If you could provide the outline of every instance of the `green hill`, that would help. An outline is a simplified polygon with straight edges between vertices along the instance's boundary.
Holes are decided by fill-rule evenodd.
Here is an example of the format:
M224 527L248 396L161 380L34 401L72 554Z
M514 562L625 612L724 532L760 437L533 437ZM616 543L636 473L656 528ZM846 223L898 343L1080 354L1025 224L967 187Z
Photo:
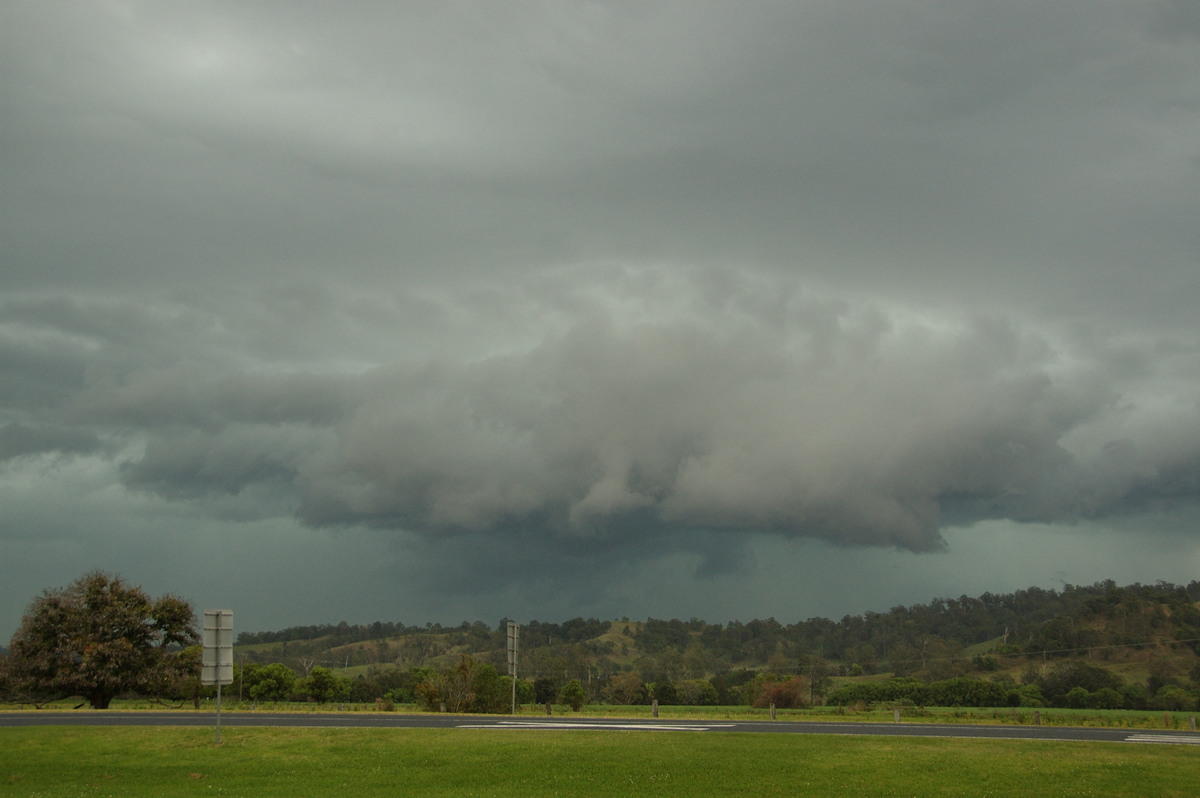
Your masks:
M1169 685L1196 691L1200 684L1200 583L1118 586L1109 581L1086 586L1066 586L1062 591L1031 588L1013 593L941 598L922 604L830 620L818 617L784 624L774 618L712 623L695 619L602 620L577 618L559 623L532 621L522 626L519 676L560 684L573 677L594 686L631 672L649 684L709 679L738 682L762 671L800 675L827 674L835 685L905 676L926 682L968 677L1015 683L1026 682L1062 663L1075 662L1111 673L1122 681L1145 684L1150 693ZM336 668L348 675L364 678L387 670L420 668L449 669L465 655L506 672L506 618L493 627L476 620L448 628L434 623L419 627L390 622L309 626L240 635L235 653L239 662L282 662L303 675L315 665Z

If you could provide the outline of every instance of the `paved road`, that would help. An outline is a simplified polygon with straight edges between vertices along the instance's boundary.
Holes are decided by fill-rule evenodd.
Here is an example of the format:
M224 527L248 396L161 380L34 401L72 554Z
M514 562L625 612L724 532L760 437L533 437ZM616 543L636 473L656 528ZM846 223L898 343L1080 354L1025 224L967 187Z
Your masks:
M923 737L1153 743L1200 745L1200 733L1100 728L1031 726L955 725L916 723L853 723L773 721L719 721L588 718L479 716L430 714L416 715L381 713L305 713L239 712L221 714L221 727L253 727L432 728L554 730L591 729L633 731L708 731L813 734L914 736ZM215 726L216 717L213 712L30 711L0 713L0 726L63 725L134 726Z

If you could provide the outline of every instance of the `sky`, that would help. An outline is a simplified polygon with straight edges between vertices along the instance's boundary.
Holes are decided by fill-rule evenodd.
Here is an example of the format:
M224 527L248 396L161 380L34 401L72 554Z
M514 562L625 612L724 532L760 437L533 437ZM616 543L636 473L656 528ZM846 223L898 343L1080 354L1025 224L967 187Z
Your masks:
M1192 0L681 2L194 2L0 0L0 640L8 640L34 597L98 568L205 609L232 609L241 632L323 623L673 618L798 621L1034 586L1200 580L1200 5Z

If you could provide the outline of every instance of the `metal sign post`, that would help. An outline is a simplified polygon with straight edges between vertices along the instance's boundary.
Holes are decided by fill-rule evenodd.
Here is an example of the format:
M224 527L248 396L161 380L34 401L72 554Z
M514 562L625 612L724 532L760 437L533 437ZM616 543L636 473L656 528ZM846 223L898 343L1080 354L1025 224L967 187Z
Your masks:
M519 625L510 621L507 625L507 646L509 674L512 680L512 714L516 715L516 691L517 669L519 645Z
M205 685L216 685L216 723L215 742L220 745L221 686L233 682L233 612L229 610L206 610L204 615L201 683Z

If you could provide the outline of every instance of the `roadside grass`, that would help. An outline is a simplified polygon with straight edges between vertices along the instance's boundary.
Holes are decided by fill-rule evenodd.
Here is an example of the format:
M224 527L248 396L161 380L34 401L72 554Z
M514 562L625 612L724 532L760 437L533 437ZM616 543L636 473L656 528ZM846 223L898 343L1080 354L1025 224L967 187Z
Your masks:
M61 727L0 728L0 795L40 796L319 796L351 791L358 797L415 793L424 796L589 796L635 794L663 796L728 795L919 795L1194 796L1199 751L1191 746L952 739L630 731L549 731L229 728L222 731L223 745L214 745L211 728Z
M865 708L843 707L823 707L776 710L774 719L784 721L895 723L895 711L899 708L901 723L1074 726L1172 731L1194 731L1197 713L1188 711L1108 710L1056 708L1001 708L879 706ZM375 703L239 702L226 697L222 704L222 712L373 713L382 711ZM731 706L664 706L659 709L658 719L723 721L734 720L766 721L772 719L770 710L735 705ZM575 712L563 705L551 705L553 716L583 718L652 718L651 706L594 704ZM214 712L215 702L204 701L200 710L193 710L191 705L165 704L145 699L116 699L108 711L159 711L164 710ZM97 712L87 708L76 708L81 699L75 698L52 703L36 710L30 705L0 704L0 711L64 711ZM545 716L545 705L519 705L517 714L524 717ZM427 714L414 704L396 704L390 713Z
M776 710L774 719L784 721L894 723L897 708L904 723L936 723L1071 726L1189 731L1197 713L1127 710L995 708L889 706L872 708L824 707ZM770 720L770 709L757 709L744 706L672 706L659 708L660 719L733 720ZM554 714L606 717L650 718L653 710L648 706L588 705L579 713L572 713L564 707L554 707ZM521 714L544 714L544 708L524 706Z

